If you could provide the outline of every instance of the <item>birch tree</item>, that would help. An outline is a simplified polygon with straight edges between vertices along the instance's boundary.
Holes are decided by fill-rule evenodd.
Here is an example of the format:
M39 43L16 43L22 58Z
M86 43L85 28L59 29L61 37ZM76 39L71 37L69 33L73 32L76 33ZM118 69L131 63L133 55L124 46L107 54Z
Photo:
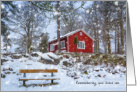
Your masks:
M33 49L35 45L36 47L37 43L36 42L40 40L38 40L41 34L42 27L44 23L43 19L43 15L42 17L40 13L39 15L39 12L35 11L35 10L32 4L28 2L23 2L21 7L20 7L19 11L16 15L12 15L10 16L11 18L11 22L9 23L11 26L10 30L13 32L18 34L19 35L21 36L18 38L24 40L22 41L23 43L21 44L25 44L26 48L26 52L29 53L31 53L32 47ZM20 45L21 40L19 43Z

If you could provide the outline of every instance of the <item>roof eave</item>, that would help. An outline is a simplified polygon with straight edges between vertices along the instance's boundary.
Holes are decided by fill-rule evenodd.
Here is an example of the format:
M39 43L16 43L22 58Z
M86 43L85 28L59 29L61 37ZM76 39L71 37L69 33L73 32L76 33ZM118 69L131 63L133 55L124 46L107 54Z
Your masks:
M58 39L54 39L50 41L47 42L49 43L57 40ZM63 36L65 37L60 37L60 39L67 37L68 36Z

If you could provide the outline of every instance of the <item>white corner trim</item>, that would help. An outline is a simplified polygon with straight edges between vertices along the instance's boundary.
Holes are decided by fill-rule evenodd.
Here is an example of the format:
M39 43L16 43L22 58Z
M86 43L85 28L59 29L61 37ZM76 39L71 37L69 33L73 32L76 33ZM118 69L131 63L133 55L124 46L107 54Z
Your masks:
M67 38L67 49L69 53L69 35Z

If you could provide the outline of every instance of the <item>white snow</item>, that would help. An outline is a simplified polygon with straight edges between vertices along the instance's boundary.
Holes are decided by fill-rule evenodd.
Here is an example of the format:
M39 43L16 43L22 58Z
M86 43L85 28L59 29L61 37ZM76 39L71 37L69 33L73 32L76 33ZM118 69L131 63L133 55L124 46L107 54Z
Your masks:
M101 30L99 30L99 33L101 33Z
M42 58L53 61L54 60L50 58L47 53L45 53L41 55Z
M1 4L1 8L4 9L5 8L4 4Z
M58 56L51 52L48 52L47 55L48 55L55 59L58 59Z
M21 8L21 4L18 4L18 7Z
M21 56L23 54L13 54L16 56Z
M86 10L86 13L89 13L89 10Z
M119 65L118 65L113 69L110 67L105 67L102 65L95 66L91 65L83 65L82 62L76 64L71 61L75 60L74 61L77 59L70 56L69 55L70 58L69 59L63 58L58 65L45 64L38 62L38 61L42 55L44 57L47 59L48 58L47 56L48 54L56 58L58 58L62 56L63 55L56 56L55 54L51 53L43 53L37 52L37 54L41 55L38 57L32 57L31 56L32 60L30 60L27 58L23 57L19 59L12 59L8 56L6 57L2 57L2 59L7 59L8 61L3 63L3 65L1 65L1 74L3 74L7 76L5 78L1 78L1 91L126 91L126 74L125 74L121 72L126 70L126 68ZM22 69L58 69L58 73L53 73L56 75L53 77L58 78L60 78L60 80L55 80L54 82L59 84L53 85L49 85L50 82L51 84L51 81L41 80L34 80L26 81L26 85L30 85L31 86L27 87L22 86L23 82L18 79L23 77L23 74L19 74L19 70ZM28 73L26 74L27 78L51 78L51 74L49 73ZM70 63L74 65L70 67L68 67L62 65L63 61L71 62ZM112 74L111 72L114 72L112 71L117 71L120 73ZM82 73L85 72L81 70L87 70L87 73L89 74ZM38 86L41 84L47 84L46 86ZM12 70L14 71L7 70L10 68L14 69ZM106 71L110 68L110 73ZM10 72L10 74L5 74L8 72ZM76 74L76 76L74 77L70 77L73 76ZM6 69L6 71L3 71L3 69ZM31 84L36 84L38 85L33 85ZM74 78L78 78L79 79L74 79ZM90 55L87 56L90 57ZM99 70L98 72L96 71ZM100 76L102 77L97 77Z
M96 5L96 8L99 8L99 5Z
M37 17L37 14L33 15L36 17Z
M115 1L115 5L118 6L118 1Z
M56 15L60 15L61 13L57 11L55 11L54 14Z
M79 18L80 21L82 18L82 16L77 17Z
M53 61L53 59L58 59L58 56L51 52L48 52L49 53L33 52L36 53L43 58L48 60L52 60ZM50 58L51 56L53 59ZM49 57L50 56L50 57Z

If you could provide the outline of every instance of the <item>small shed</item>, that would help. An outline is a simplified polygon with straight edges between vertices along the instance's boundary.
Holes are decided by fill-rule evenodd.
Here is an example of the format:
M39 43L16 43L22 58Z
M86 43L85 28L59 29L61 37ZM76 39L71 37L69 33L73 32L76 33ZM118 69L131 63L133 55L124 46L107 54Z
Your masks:
M78 42L79 40L77 47L77 52L89 53L93 53L93 38L87 34L84 30L80 29L73 31L66 34L62 36L60 36L61 51L68 52L75 52L75 48L74 39L76 35L78 38ZM51 52L56 52L57 50L57 46L58 44L57 39L53 39L55 40L49 41L48 45L49 47L48 51Z

